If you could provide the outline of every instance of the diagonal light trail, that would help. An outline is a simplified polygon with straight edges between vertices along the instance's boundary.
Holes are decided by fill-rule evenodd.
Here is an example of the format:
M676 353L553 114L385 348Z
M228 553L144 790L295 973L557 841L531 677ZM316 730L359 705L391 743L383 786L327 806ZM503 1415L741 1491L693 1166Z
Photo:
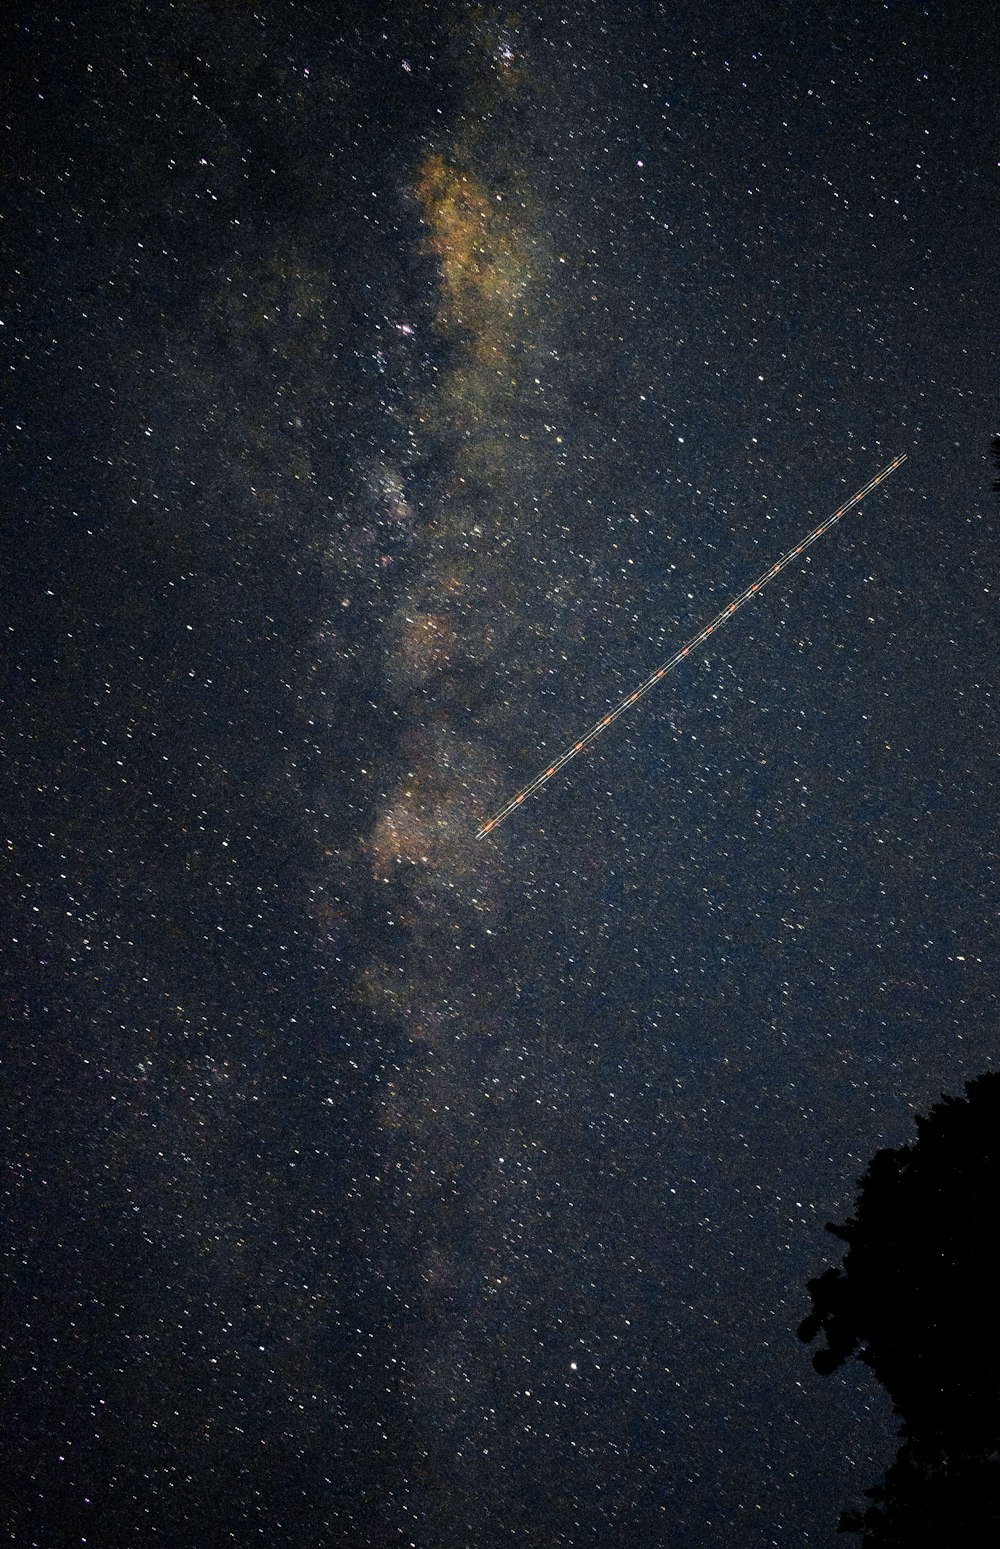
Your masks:
M476 838L482 839L493 831L573 759L581 753L628 710L649 692L681 662L695 651L748 601L765 587L788 565L822 537L845 515L894 472L908 458L906 453L897 456L835 512L829 516L771 566L766 572L750 585L666 662L655 670L633 691L626 696L610 711L593 724L585 734L516 793L477 830Z

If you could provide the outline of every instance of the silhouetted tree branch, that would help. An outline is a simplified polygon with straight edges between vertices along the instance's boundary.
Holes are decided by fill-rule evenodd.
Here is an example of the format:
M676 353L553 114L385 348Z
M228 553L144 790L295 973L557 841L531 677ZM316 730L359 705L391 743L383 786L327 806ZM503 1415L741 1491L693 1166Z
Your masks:
M911 1145L877 1153L862 1180L853 1218L826 1229L848 1245L841 1268L831 1268L808 1283L813 1309L799 1328L805 1342L823 1333L826 1345L813 1356L815 1369L826 1376L855 1353L888 1389L906 1441L882 1485L867 1493L875 1504L864 1513L845 1514L841 1530L863 1532L865 1546L946 1545L1000 1544L1000 1234L1000 1075L990 1074L966 1084L966 1099L945 1098L917 1121L918 1139Z

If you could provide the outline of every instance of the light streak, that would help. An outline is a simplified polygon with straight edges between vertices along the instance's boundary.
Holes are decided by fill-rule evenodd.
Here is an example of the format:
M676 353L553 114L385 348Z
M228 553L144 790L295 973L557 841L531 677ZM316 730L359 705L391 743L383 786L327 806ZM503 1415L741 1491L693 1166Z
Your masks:
M783 569L821 538L845 515L894 472L908 458L906 453L897 456L835 512L823 521L731 602L697 634L654 671L635 689L592 725L590 729L515 794L478 829L476 836L480 840L492 832L572 760L581 753L628 710L655 687L680 663L696 650L746 603L780 574Z

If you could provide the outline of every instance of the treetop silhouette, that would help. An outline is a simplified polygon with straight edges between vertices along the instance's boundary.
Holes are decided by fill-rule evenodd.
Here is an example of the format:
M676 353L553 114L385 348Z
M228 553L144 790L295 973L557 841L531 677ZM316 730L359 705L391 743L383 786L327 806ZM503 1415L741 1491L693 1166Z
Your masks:
M914 1143L877 1152L861 1182L854 1215L841 1225L828 1224L826 1229L848 1246L842 1264L808 1282L813 1308L798 1330L806 1343L823 1333L826 1345L812 1356L819 1373L831 1374L853 1354L871 1368L890 1394L906 1442L884 1485L867 1493L888 1508L842 1519L842 1528L866 1531L869 1544L952 1543L939 1526L917 1537L915 1524L934 1502L935 1515L974 1509L967 1490L972 1479L994 1496L974 1503L978 1521L986 1510L1000 1545L1000 1502L994 1498L1000 1479L1000 1189L1000 1074L987 1074L967 1083L965 1099L944 1096L918 1124ZM905 1516L912 1524L904 1533L899 1526Z

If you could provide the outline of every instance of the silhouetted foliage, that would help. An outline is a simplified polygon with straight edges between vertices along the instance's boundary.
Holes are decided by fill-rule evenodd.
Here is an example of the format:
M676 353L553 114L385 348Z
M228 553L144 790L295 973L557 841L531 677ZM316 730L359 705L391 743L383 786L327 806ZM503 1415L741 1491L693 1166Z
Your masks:
M854 1218L826 1229L848 1245L843 1264L808 1282L814 1311L800 1324L799 1337L808 1342L822 1332L827 1344L812 1357L816 1371L828 1375L853 1354L870 1367L889 1392L906 1440L883 1485L867 1492L875 1504L865 1512L844 1514L841 1530L863 1532L866 1547L1000 1545L1000 1148L1000 1075L988 1074L966 1084L966 1099L945 1098L917 1121L918 1139L911 1145L878 1152L861 1182Z
M862 1532L865 1549L995 1549L1000 1542L1000 1461L990 1457L924 1452L913 1443L905 1442L882 1483L865 1492L873 1504L862 1512L843 1512L838 1529L843 1532Z

